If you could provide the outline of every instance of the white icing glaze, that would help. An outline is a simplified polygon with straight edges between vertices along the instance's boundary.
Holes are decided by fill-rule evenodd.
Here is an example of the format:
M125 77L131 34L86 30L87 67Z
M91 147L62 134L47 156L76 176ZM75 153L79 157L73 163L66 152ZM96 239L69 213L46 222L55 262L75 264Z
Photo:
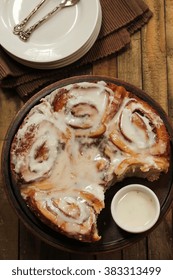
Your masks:
M57 128L55 128L53 124L44 120L40 124L38 123L32 127L33 133L33 138L25 139L30 127L23 126L21 135L18 135L20 140L19 140L17 149L20 149L20 143L21 145L21 150L23 144L25 147L25 141L30 140L29 144L28 149L24 149L19 153L14 153L13 158L12 156L13 161L12 161L15 166L15 173L21 173L23 179L27 182L33 181L49 175L57 158L58 144L58 132ZM44 149L44 156L38 154L40 149Z

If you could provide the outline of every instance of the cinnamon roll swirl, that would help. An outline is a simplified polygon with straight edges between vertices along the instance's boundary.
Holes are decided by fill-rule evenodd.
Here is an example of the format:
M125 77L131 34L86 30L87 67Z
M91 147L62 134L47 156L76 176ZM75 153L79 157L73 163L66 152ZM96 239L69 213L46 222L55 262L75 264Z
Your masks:
M11 150L11 164L19 180L27 183L33 181L37 180L41 180L46 177L50 176L53 166L57 157L58 151L60 151L60 146L62 142L59 129L55 126L53 121L48 120L51 113L49 110L50 109L48 104L43 103L43 107L36 106L29 114L20 128L17 134L15 135Z
M118 112L111 121L109 133L110 139L121 153L121 162L117 167L116 165L114 171L117 177L121 177L129 173L141 176L146 177L151 181L155 180L159 177L160 171L167 172L169 164L168 160L169 150L169 137L164 124L154 109L145 102L136 97L132 93L126 92L126 96L123 96L123 101Z
M110 102L110 94L111 92L109 88L104 88L101 84L87 83L83 83L79 85L77 84L67 87L65 91L61 89L57 91L53 97L53 107L56 111L61 112L64 116L64 120L66 125L70 126L73 130L76 136L80 136L97 137L105 133L106 128L104 122L106 115L108 106Z
M11 147L11 168L13 176L20 188L22 197L33 212L45 223L57 231L71 238L86 242L94 242L100 239L97 227L97 218L104 206L104 195L106 190L117 182L128 176L140 176L152 181L158 179L162 171L167 172L169 167L170 147L169 135L162 120L156 111L144 101L122 87L113 84L109 84L103 82L85 82L69 85L54 91L41 100L39 104L33 107L23 121L14 138Z
M100 237L98 234L96 222L97 214L101 211L98 209L102 209L103 205L100 205L100 201L93 194L81 191L77 189L72 190L64 189L56 190L58 189L45 190L41 190L38 192L37 186L33 186L30 188L24 189L22 193L29 206L32 208L34 204L34 210L43 222L47 222L49 226L58 231L59 231L69 237L76 238L81 241L90 242L96 241L100 239Z

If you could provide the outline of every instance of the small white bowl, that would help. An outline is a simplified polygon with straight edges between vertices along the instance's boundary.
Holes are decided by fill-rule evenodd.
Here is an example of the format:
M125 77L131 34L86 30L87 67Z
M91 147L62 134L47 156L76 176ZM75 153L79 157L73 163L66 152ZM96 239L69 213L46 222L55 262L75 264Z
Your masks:
M111 203L111 213L114 220L119 227L128 232L135 233L140 233L149 230L157 221L159 217L160 213L160 204L158 199L154 192L146 186L138 184L132 184L124 187L119 190L114 196Z

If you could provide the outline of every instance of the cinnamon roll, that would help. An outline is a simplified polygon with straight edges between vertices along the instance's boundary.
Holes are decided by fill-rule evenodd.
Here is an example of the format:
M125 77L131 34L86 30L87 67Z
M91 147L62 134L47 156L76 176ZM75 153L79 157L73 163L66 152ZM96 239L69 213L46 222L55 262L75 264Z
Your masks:
M158 179L161 173L169 171L170 143L169 136L163 121L155 110L143 100L128 91L123 87L99 81L100 82L84 82L68 85L54 91L41 100L39 104L33 107L23 121L14 137L11 147L11 166L12 174L20 190L22 196L31 210L45 223L57 231L69 237L85 242L95 242L101 238L97 229L97 218L104 206L104 194L113 184L116 188L116 182L130 176L137 176L144 177L151 181Z
M109 88L105 88L101 85L92 83L83 83L79 85L77 84L67 87L66 90L62 89L57 90L54 96L52 102L54 110L63 113L65 124L69 126L74 129L73 132L76 136L80 136L97 137L105 133L106 128L104 122L106 116L108 104L110 103L110 94L111 92Z
M60 147L63 142L59 129L54 125L54 121L49 121L49 119L51 112L48 104L43 103L41 107L37 106L32 110L30 112L24 122L21 126L13 141L11 152L12 158L11 163L16 174L19 178L18 179L26 183L31 181L40 180L49 176L50 176L53 166L57 157L58 152L60 151Z
M116 166L114 171L117 178L118 177L127 176L127 173L138 175L142 177L147 177L148 180L152 181L158 179L161 170L163 172L167 172L169 165L168 156L169 158L169 137L164 124L155 110L144 101L133 95L132 93L126 92L126 96L123 96L123 101L119 109L118 113L114 116L110 122L109 136L111 141L121 153L121 163Z
M100 239L100 237L98 234L97 227L96 223L97 215L103 207L100 203L99 199L95 197L92 193L87 192L76 189L68 190L70 189L60 189L38 190L37 184L34 186L23 189L22 193L29 206L34 209L34 211L39 216L42 221L48 223L49 226L71 238L76 238L81 241L90 242L96 241Z

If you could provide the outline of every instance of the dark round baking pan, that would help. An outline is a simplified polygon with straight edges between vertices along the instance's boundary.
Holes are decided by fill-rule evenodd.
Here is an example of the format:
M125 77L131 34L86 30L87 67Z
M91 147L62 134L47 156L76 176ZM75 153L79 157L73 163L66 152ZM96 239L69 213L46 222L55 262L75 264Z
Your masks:
M2 156L2 173L6 192L10 202L12 205L18 216L32 233L53 246L62 250L81 253L93 253L106 252L118 250L130 245L148 235L160 223L170 207L173 197L173 174L172 170L173 156L173 132L168 118L166 114L157 102L153 100L150 96L140 89L126 82L113 78L102 76L77 76L56 82L48 86L39 92L28 101L18 113L9 128L6 136L6 140L3 147ZM11 175L10 166L10 149L13 138L23 120L32 107L39 103L40 99L51 93L55 89L71 84L85 81L89 82L100 81L104 81L107 83L113 83L124 86L126 89L147 102L157 111L164 122L170 136L171 146L171 152L170 167L168 173L160 176L159 180L152 182L147 181L146 179L134 178L127 178L111 187L106 193L105 202L105 206L98 218L98 227L99 233L102 237L100 241L92 244L88 243L84 243L66 237L56 232L41 222L30 210L22 198L18 187L14 182ZM137 183L146 185L155 192L159 199L161 207L160 217L154 227L148 231L140 234L133 234L123 231L116 225L111 216L110 207L111 201L114 195L121 187L132 183Z

